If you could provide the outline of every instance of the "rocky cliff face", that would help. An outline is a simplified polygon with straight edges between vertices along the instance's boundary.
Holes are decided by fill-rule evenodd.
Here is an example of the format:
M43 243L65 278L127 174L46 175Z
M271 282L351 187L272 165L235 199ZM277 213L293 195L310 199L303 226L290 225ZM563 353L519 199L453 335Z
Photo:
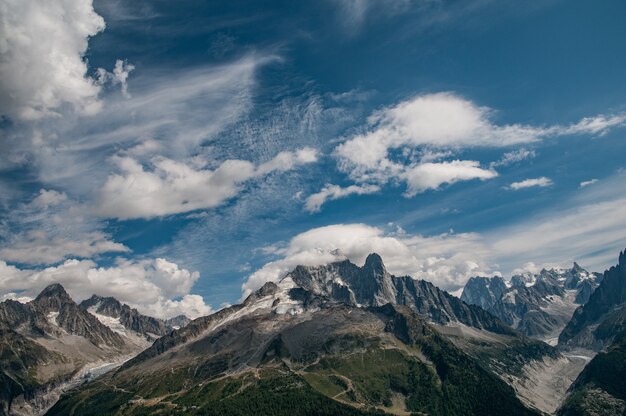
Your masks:
M114 348L121 348L125 344L120 336L104 325L92 315L81 309L70 297L62 286L58 284L54 284L47 287L32 301L26 304L22 304L18 302L9 300L0 304L0 325L4 325L24 335L37 336L50 336L61 337L67 335L83 337L95 346Z
M242 303L198 319L158 340L148 349L96 383L88 384L62 399L51 411L50 415L65 414L70 410L115 413L123 407L125 414L146 414L164 409L189 414L199 414L207 409L214 414L288 414L330 414L363 415L382 411L400 414L416 413L458 415L536 414L517 399L513 390L500 377L484 367L478 359L465 353L439 330L444 327L475 331L477 342L504 345L524 338L478 307L471 307L426 282L391 276L377 255L370 255L363 268L346 261L319 267L298 267L277 283L267 283ZM514 355L518 361L527 352L516 348ZM500 333L486 331L486 326Z
M191 322L191 319L184 315L179 315L165 320L165 324L173 329L179 329L185 326Z
M507 287L503 279L499 277L472 277L467 283L461 296L461 300L471 305L477 305L486 310L490 308L501 299L507 290Z
M500 277L476 277L469 280L460 298L470 304L479 305L511 326L532 337L556 344L558 335L572 316L576 308L587 301L602 279L602 275L588 272L575 263L571 269L559 269L543 270L537 275L529 273L513 276L508 284Z
M477 328L499 333L510 333L511 329L479 307L467 304L424 280L416 280L408 276L398 277L388 273L379 255L370 254L362 268L348 261L338 262L323 266L313 267L298 266L295 270L287 275L298 286L317 295L325 296L336 301L357 306L381 306L389 303L408 306L423 317L437 324L446 324L452 322L457 322Z
M150 342L139 337L129 337L109 322L103 321L83 307L75 303L61 285L54 284L47 287L32 301L25 304L10 300L0 303L0 376L2 387L0 391L0 414L16 414L25 415L42 413L56 401L64 388L71 386L93 373L94 369L115 366L149 346ZM153 323L152 318L143 317L111 298L101 311L123 317L130 327L146 322L145 327L154 330L148 323Z
M101 297L97 295L93 295L92 297L80 303L80 307L98 318L105 324L109 323L112 327L117 328L122 327L127 330L131 331L144 337L147 341L152 341L172 331L174 329L163 320L143 315L134 309L112 297ZM119 332L125 333L124 329Z
M599 351L610 344L615 336L623 330L626 319L626 252L621 252L618 259L618 264L605 271L601 282L597 289L590 295L588 302L576 310L571 320L559 335L559 345L564 348L571 348L582 347Z
M584 415L607 416L622 415L626 414L626 371L626 327L622 326L622 331L617 334L614 340L608 348L594 357L581 373L571 387L567 398L558 411L558 416L573 416Z

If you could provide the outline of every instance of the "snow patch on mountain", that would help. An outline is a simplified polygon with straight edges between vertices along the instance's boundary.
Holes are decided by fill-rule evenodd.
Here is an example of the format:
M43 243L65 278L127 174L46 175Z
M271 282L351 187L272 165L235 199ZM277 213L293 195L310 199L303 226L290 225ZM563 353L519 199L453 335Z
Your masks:
M98 309L99 305L98 305L88 308L88 312L95 316L101 323L108 327L115 332L123 336L127 336L127 332L119 317L112 317L100 314L96 312Z

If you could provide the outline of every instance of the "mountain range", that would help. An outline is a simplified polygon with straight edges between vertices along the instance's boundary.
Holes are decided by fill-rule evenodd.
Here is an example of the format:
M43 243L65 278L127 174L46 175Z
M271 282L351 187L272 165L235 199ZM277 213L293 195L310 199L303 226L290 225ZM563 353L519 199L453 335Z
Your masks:
M146 316L112 298L95 296L76 305L59 284L50 286L29 304L7 301L0 304L3 394L3 414L96 415L182 414L187 415L373 415L377 414L480 415L612 415L625 413L626 335L623 316L626 303L626 256L620 252L618 265L601 274L588 272L576 264L570 269L555 269L504 278L471 278L460 299L426 281L389 274L380 256L370 253L362 267L347 260L319 266L298 266L276 283L268 282L241 303L189 322L182 316L168 322ZM88 346L81 357L69 347L71 339ZM106 362L103 371L84 371Z
M501 277L472 277L465 286L460 299L467 303L480 306L512 327L531 337L543 340L553 345L557 344L559 334L570 320L577 307L586 303L604 276L598 273L590 273L575 263L571 269L543 269L539 274L526 273L514 276L507 282Z
M62 391L107 371L149 347L155 340L174 329L164 321L146 316L112 298L93 297L78 304L74 301L60 284L52 284L44 289L35 299L27 303L8 300L0 303L0 359L0 414L40 414L57 401Z

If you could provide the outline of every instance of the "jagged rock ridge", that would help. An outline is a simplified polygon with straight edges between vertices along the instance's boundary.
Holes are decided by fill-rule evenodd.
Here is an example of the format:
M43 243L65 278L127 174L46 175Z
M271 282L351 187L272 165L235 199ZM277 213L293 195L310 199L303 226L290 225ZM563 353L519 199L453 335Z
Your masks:
M431 285L390 275L377 255L371 255L362 268L345 261L319 267L298 267L277 283L268 282L242 303L198 319L156 341L154 345L96 383L90 383L61 400L51 411L51 415L90 410L109 414L122 408L129 415L155 412L162 408L188 414L277 414L285 414L286 405L292 414L373 414L379 410L404 414L409 412L454 415L537 414L520 403L511 387L471 356L465 353L440 333L438 328L449 324L491 334L500 345L521 336L478 307L471 307ZM518 350L514 352L517 359L524 353ZM487 332L486 326L499 332Z
M370 254L362 268L346 260L322 266L312 267L299 266L286 277L292 279L298 286L315 294L325 296L337 301L356 306L381 306L388 303L408 306L422 316L438 324L446 324L452 322L459 322L469 326L497 333L511 333L510 329L492 315L473 305L468 305L425 280L416 280L408 276L399 277L389 274L378 254Z
M80 307L89 312L97 317L108 317L118 321L118 324L131 331L140 334L151 342L175 329L163 320L143 315L136 310L112 297L101 297L97 295L93 295L92 297L81 302ZM102 319L106 322L111 322L113 321Z
M571 269L544 269L538 274L527 273L513 276L508 284L502 277L473 277L467 283L461 296L462 301L480 306L513 327L530 336L556 344L558 335L565 326L578 306L585 303L603 278L601 274L588 272L575 263Z
M63 389L115 366L148 347L154 339L170 330L162 321L145 316L112 298L102 298L95 296L78 306L60 284L52 284L44 289L33 301L26 303L9 300L0 303L0 385L0 414L39 414L52 405L58 398Z
M605 271L601 282L597 289L592 293L587 303L577 308L571 320L559 335L559 345L565 348L574 348L578 347L587 348L599 351L611 344L615 336L626 328L626 251L619 254L618 264Z

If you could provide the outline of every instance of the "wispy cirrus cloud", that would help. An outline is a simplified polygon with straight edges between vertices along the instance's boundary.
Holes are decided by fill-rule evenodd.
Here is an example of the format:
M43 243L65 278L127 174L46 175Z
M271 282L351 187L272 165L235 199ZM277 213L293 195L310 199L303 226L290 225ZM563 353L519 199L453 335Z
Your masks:
M490 167L496 167L507 166L529 159L536 157L536 151L533 149L520 148L503 154L500 160L490 163Z
M105 253L127 253L131 250L123 244L117 242L107 233L103 231L105 224L101 221L91 217L86 205L70 198L65 193L48 189L41 189L29 202L18 204L12 208L9 215L4 217L0 224L0 260L25 264L54 264L69 258L93 258Z
M411 0L330 0L337 9L341 24L348 32L353 34L358 31L368 18L375 14L379 19L381 15L386 17L407 11L411 4Z
M623 172L604 180L596 185L582 189L574 196L562 202L552 209L546 210L517 223L500 227L485 234L489 240L494 240L493 249L500 265L506 269L512 268L529 261L539 264L553 264L571 261L576 261L596 271L601 271L615 263L617 253L626 247L626 231L623 226L626 216L624 191L626 182Z

